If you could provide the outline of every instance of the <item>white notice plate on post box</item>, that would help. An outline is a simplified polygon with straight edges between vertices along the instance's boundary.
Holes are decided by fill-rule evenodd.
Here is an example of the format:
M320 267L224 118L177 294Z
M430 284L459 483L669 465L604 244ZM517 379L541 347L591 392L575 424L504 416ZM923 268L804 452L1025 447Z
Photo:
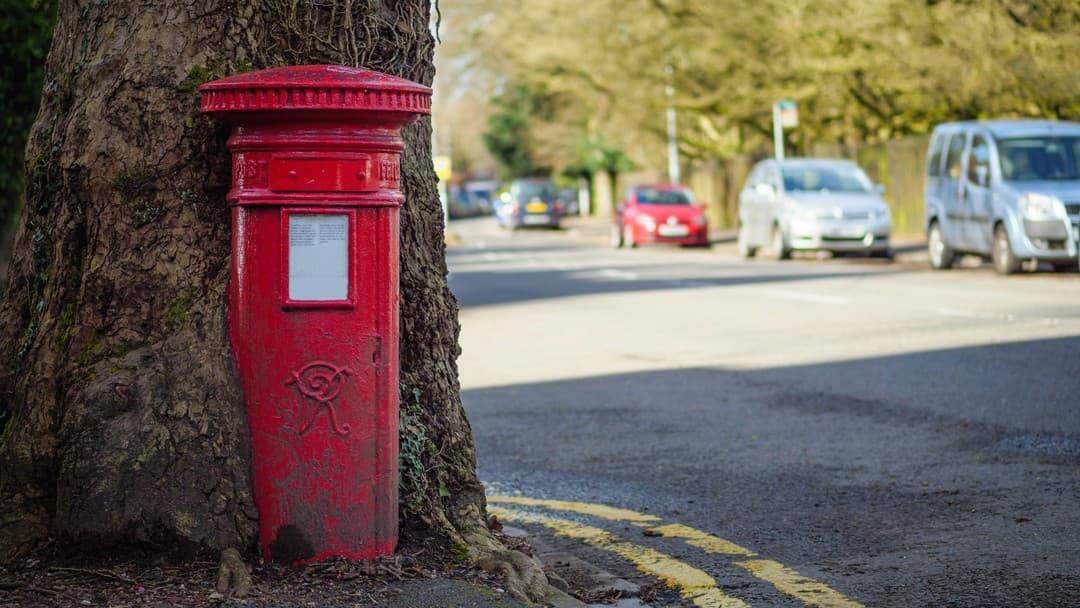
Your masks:
M349 245L349 214L315 214L289 213L288 218L288 283L287 288L288 300L295 302L341 302L349 299L348 287Z

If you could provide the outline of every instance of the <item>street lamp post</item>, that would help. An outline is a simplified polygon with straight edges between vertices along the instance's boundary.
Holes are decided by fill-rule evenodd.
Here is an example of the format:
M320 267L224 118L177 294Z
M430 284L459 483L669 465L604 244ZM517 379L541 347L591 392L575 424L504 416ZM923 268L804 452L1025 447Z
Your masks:
M780 112L779 103L774 103L772 107L773 113L773 128L774 150L774 156L776 160L784 160L784 153L783 130L780 121Z
M665 70L667 77L667 83L665 89L667 100L667 108L666 113L668 144L668 176L670 183L680 183L680 173L676 126L676 113L674 105L673 69L669 64Z

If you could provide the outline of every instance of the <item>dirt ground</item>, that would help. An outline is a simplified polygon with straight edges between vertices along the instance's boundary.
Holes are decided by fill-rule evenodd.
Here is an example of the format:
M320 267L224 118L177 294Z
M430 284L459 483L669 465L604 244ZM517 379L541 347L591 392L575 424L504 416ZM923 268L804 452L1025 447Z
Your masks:
M417 582L443 580L462 581L487 588L494 598L501 594L500 581L483 571L464 567L446 567L450 562L448 548L430 540L422 543L403 536L398 552L393 556L369 562L353 562L342 559L329 560L304 567L287 567L264 562L254 555L243 555L252 577L252 590L241 598L215 589L220 564L216 561L167 561L158 555L138 553L119 555L63 554L56 546L46 545L28 557L0 567L0 608L29 608L99 606L111 608L222 607L280 608L316 606L320 608L393 606L405 587L414 587Z

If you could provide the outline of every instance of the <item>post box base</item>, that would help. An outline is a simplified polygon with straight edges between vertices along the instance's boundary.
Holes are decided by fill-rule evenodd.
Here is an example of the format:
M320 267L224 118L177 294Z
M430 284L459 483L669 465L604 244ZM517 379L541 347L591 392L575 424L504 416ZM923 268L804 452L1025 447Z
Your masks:
M360 550L324 550L313 553L311 547L299 532L290 525L279 530L278 538L263 550L263 557L272 562L294 565L304 565L314 563L335 557L342 557L349 560L369 560L392 555L396 548L396 542L392 539L366 543Z

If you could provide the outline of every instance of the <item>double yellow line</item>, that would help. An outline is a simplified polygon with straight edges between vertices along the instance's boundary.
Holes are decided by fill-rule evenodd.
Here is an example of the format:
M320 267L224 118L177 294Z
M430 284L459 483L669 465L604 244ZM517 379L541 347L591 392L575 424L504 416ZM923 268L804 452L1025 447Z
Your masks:
M631 562L643 573L656 577L700 608L749 608L748 604L719 590L715 580L705 572L661 552L624 541L602 529L572 521L512 508L489 506L489 512L504 522L543 525L557 535L577 540L593 547L613 553ZM688 544L711 554L756 558L756 553L729 541L681 524L655 525L662 520L655 516L598 504L503 496L488 496L488 502L494 504L534 507L581 514L611 521L627 522L646 529L649 534L683 540ZM807 605L818 608L864 608L860 604L823 584L800 574L775 561L762 559L744 559L733 563L755 577L771 584L780 592L795 598Z

